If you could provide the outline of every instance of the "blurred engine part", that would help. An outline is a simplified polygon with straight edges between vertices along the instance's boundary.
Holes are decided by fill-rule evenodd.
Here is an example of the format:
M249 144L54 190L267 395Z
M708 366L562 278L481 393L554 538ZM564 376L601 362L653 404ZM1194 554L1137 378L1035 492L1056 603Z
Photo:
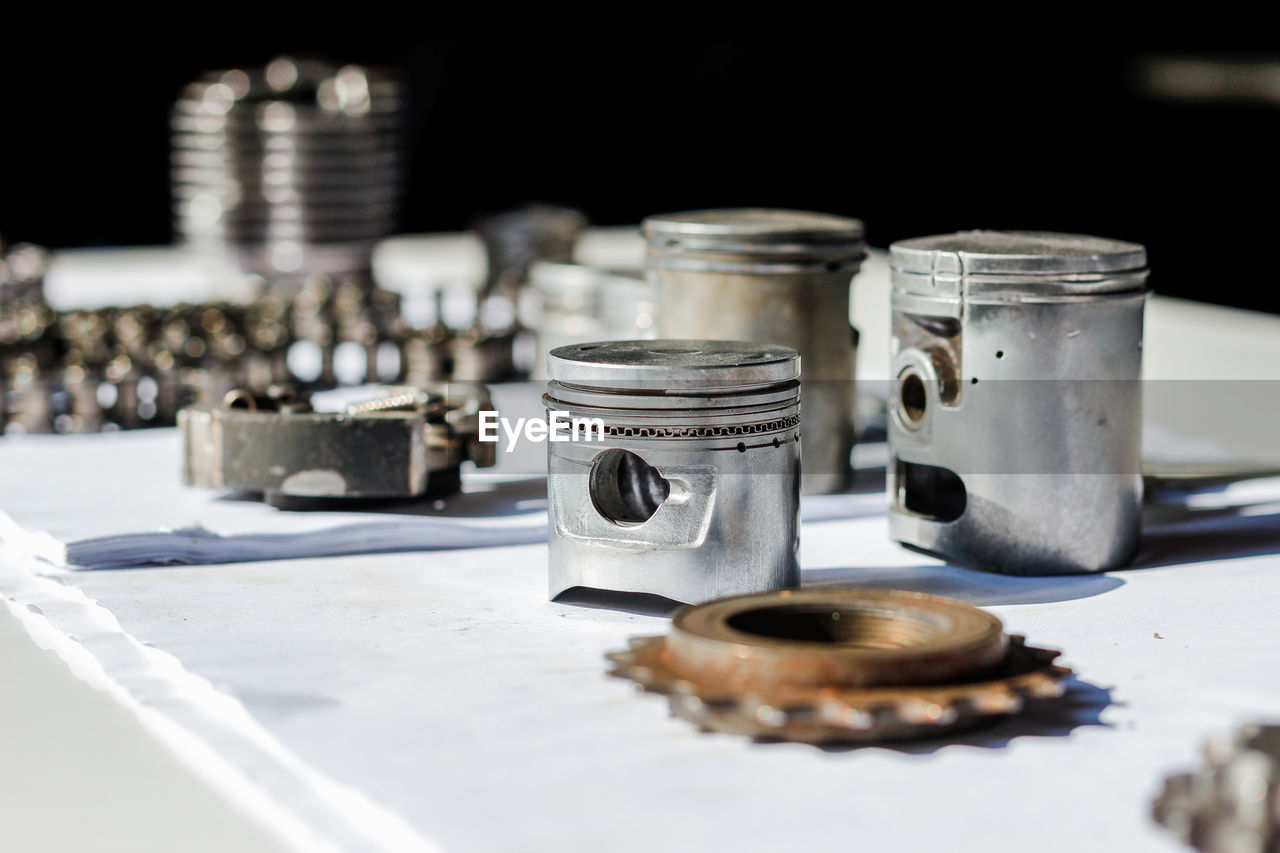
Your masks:
M538 262L573 263L575 245L588 222L580 211L569 208L538 204L500 213L483 219L475 229L485 245L487 260L487 276L480 295L482 301L496 294L503 294L512 299L527 281L531 267Z
M274 383L294 382L308 389L398 380L404 369L400 342L405 338L396 295L367 287L364 277L312 275L286 288L269 288L255 304L180 304L162 308L148 305L55 311L36 295L0 301L0 429L8 433L78 432L174 425L178 410L193 403L218 401L231 388L246 387L261 392Z
M175 105L172 120L172 180L177 232L193 248L229 258L245 273L260 274L271 282L283 275L359 273L369 269L373 245L394 230L401 169L400 139L402 103L399 83L370 69L280 57L261 69L213 72L187 87Z
M480 300L470 320L455 327L445 324L438 305L435 323L426 329L411 329L402 314L400 295L372 286L368 271L291 273L267 269L254 303L214 302L166 306L138 305L56 311L44 301L42 283L46 254L35 246L17 246L0 257L0 433L84 432L174 425L179 409L192 404L214 405L235 387L262 394L273 384L292 384L307 392L342 386L392 382L417 386L440 382L509 380L523 376L516 357L524 335L512 297L500 296ZM536 206L502 216L505 227L494 230L522 251L490 252L497 257L517 258L523 276L542 254L530 254L530 246L559 258L570 254L583 219L576 212ZM527 235L521 243L508 231ZM368 263L367 251L356 265Z
M800 351L804 371L805 395L802 419L803 492L832 493L846 489L852 477L851 457L854 441L856 331L849 326L850 283L866 255L863 224L858 220L823 214L780 210L732 209L699 211L648 217L643 223L649 274L659 287L659 335L664 338L699 338L780 344Z
M45 300L44 281L49 256L42 248L29 244L9 246L0 240L0 435L7 431L24 431L26 422L52 425L55 416L48 393L41 393L36 399L26 400L23 395L38 379L38 366L53 362L58 357L58 347L47 333L56 320ZM64 393L63 406L70 410L71 400Z
M1061 697L1069 669L1052 664L1059 653L1027 646L1021 636L1004 634L1000 619L965 602L915 592L869 589L801 589L734 597L678 610L668 635L632 638L629 650L610 654L611 675L635 681L643 690L667 695L674 714L710 731L817 744L876 742L946 734L991 718L1020 712L1027 701Z
M1142 496L1141 459L1141 371L1147 253L1141 245L1086 236L1030 232L975 231L900 241L891 247L892 330L888 484L892 538L948 560L1009 574L1052 574L1107 570L1128 564L1139 546Z
M545 404L549 413L548 474L550 542L549 593L552 598L574 588L646 593L684 602L798 586L800 367L798 353L785 347L738 342L657 340L577 344L552 351ZM555 435L556 423L569 425L568 434Z
M47 252L41 247L26 243L9 246L0 239L0 305L10 305L19 301L44 302L44 279L49 260ZM0 337L0 346L8 339ZM0 331L1 336L7 333Z
M520 342L530 337L521 322L521 302L532 268L542 262L571 263L577 241L587 222L583 214L573 209L544 205L531 205L484 218L474 229L484 244L487 258L486 278L477 291L474 312L469 323L457 329L444 321L443 294L437 292L436 321L430 328L410 335L406 342L407 371L404 380L411 384L442 381L495 382L516 379L529 374L529 359L519 362Z
M460 464L468 459L480 467L493 466L495 444L479 442L479 411L493 409L485 387L451 384L425 388L395 387L381 389L378 396L336 412L316 412L311 406L309 397L290 388L272 387L265 395L237 389L227 394L221 405L184 408L178 415L184 446L184 482L189 486L232 489L262 494L269 503L284 504L301 499L408 499L428 494L439 496L456 491L460 484Z
M574 264L542 262L532 266L529 277L530 287L536 299L537 319L528 325L536 329L536 351L533 369L534 377L545 378L548 354L558 347L593 341L650 340L656 338L656 287L644 278L641 271L606 270Z
M1246 725L1233 735L1211 739L1204 749L1204 764L1194 772L1169 776L1153 807L1153 818L1189 845L1207 853L1278 853L1280 849L1280 725Z
M511 330L492 332L474 327L458 330L442 325L434 325L428 330L411 332L404 341L403 356L406 367L404 381L410 385L453 380L469 382L494 382L512 380L518 376L514 363L514 352L516 345L516 333Z

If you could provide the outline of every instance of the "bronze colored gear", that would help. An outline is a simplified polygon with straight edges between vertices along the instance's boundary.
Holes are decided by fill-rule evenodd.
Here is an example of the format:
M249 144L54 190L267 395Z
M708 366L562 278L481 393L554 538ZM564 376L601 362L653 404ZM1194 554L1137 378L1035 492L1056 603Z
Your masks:
M669 635L631 638L629 650L609 654L610 675L635 681L643 690L667 695L673 713L708 730L816 744L899 740L951 732L987 719L1020 711L1027 700L1060 698L1070 669L1052 664L1058 652L1026 646L1022 637L1005 634L998 618L967 603L921 593L872 589L808 589L739 596L681 609L674 617Z
M1280 725L1249 724L1232 735L1213 738L1206 744L1204 765L1194 772L1168 776L1153 806L1153 818L1189 845L1207 853L1280 853Z

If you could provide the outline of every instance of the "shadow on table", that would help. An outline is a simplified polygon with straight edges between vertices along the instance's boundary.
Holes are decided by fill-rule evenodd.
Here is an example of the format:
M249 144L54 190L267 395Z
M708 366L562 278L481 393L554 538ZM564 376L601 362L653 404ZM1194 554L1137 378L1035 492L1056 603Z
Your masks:
M979 606L1046 603L1079 599L1101 594L1123 585L1124 580L1108 575L1086 575L1037 577L997 575L949 565L933 565L802 569L801 585L806 588L845 587L907 590L957 598ZM643 593L618 592L574 586L554 599L557 603L653 616L671 616L682 604L660 596Z
M612 591L580 587L573 587L561 593L553 599L554 603L650 616L669 617L683 605L681 603L656 594Z
M1066 681L1067 691L1062 698L1055 700L1040 700L1029 703L1020 713L996 718L992 722L954 734L895 743L832 745L820 747L823 751L836 753L875 748L919 755L930 754L947 747L964 746L988 749L1003 749L1016 738L1045 737L1064 737L1081 726L1111 726L1101 721L1101 713L1112 704L1110 690L1079 680L1073 676ZM762 740L757 743L768 744L775 741Z
M523 515L546 510L547 488L546 478L538 476L511 480L467 482L465 491L437 495L429 493L419 498L407 500L390 500L335 498L276 498L270 504L280 510L294 512L357 512L388 515L409 515L448 518L473 518ZM220 496L217 500L241 502L262 502L262 496L256 493L230 492Z
M1011 576L994 574L945 564L929 564L912 566L878 567L853 567L806 569L802 571L802 585L806 587L853 587L907 590L946 596L963 600L979 606L1046 603L1086 598L1104 593L1123 585L1124 580L1105 574L1058 576Z
M1280 513L1273 512L1255 515L1242 514L1239 509L1188 511L1182 518L1167 520L1145 527L1140 553L1129 569L1139 569L1260 556L1280 553Z

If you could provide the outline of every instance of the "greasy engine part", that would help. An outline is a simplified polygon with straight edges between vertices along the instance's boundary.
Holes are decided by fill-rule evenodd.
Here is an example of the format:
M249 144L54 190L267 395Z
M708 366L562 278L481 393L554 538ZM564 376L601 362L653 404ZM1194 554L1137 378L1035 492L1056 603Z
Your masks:
M1246 725L1233 735L1211 739L1206 745L1204 765L1194 772L1169 776L1153 806L1153 818L1189 845L1207 853L1280 853L1280 724Z
M892 330L888 484L891 536L904 544L967 565L1012 574L1050 574L1100 571L1127 565L1139 546L1142 483L1140 457L1142 336L1147 274L1145 249L1137 244L1086 236L1032 232L975 231L906 240L891 246Z
M1026 701L1060 697L1070 670L1053 664L1057 652L1026 646L1021 636L1004 634L1000 619L967 603L921 593L874 589L801 589L734 597L678 610L669 635L632 638L629 650L609 654L612 675L634 681L646 691L667 695L674 714L705 729L748 736L818 744L880 742L942 734L1023 709Z
M850 483L854 432L856 334L849 322L851 282L866 254L863 225L859 220L823 214L782 210L730 209L708 210L648 217L642 226L647 243L646 265L650 279L658 285L659 337L740 340L789 346L800 353L806 378L802 426L803 493L841 492Z
M368 271L373 245L394 230L400 179L402 101L399 82L371 69L280 57L261 69L216 71L185 87L172 115L172 184L177 232L191 246L230 259L245 273L257 273L273 281L282 275L337 274Z
M549 355L549 386L544 401L552 419L578 426L547 442L550 540L549 590L552 598L574 587L653 594L688 603L743 593L792 587L798 585L799 356L787 347L724 341L656 340L582 344L558 348Z
M307 400L282 387L260 396L240 389L229 393L221 406L187 408L178 413L184 444L184 483L198 487L222 487L263 494L269 502L319 498L402 499L455 492L459 484L459 465L466 459L483 468L494 464L494 444L478 441L478 412L493 408L486 389L481 386L450 384L427 388L385 388L377 397L336 412L315 412Z

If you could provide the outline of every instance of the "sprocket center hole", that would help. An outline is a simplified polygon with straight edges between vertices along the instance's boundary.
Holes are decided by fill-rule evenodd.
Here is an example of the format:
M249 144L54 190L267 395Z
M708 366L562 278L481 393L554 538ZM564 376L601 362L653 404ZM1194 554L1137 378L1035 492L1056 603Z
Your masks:
M768 638L829 644L870 649L902 649L925 644L942 635L943 628L927 616L900 611L891 612L872 608L835 607L807 604L789 604L744 611L729 618L726 624L738 631Z

